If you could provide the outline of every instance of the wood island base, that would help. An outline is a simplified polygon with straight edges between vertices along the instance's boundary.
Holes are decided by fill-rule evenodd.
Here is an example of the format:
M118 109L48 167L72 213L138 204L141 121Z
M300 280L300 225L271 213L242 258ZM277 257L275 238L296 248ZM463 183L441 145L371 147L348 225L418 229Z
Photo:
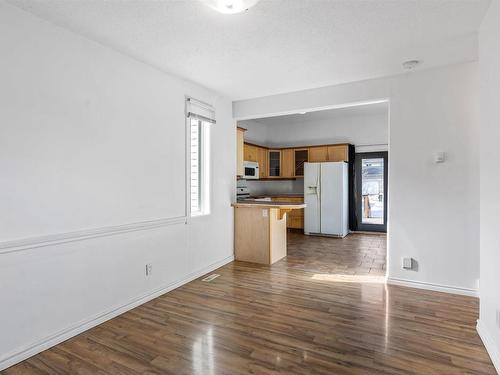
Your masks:
M235 258L236 260L270 265L285 257L287 253L287 229L286 214L293 209L300 209L306 206L303 204L270 204L234 203L235 240Z

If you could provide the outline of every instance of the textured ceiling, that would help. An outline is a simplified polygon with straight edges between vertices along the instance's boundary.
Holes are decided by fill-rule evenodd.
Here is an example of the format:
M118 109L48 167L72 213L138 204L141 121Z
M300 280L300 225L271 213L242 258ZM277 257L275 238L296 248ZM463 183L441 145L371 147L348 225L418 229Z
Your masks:
M250 98L401 73L401 62L410 59L421 59L425 68L476 59L476 32L490 0L263 0L248 11L234 15L219 14L196 0L42 0L7 0L39 16L164 70L216 90L233 99Z
M295 123L307 123L319 121L331 120L341 118L356 116L367 116L388 115L388 102L383 102L381 103L371 104L324 110L309 112L305 114L298 114L284 115L257 119L248 121L256 122L270 126L277 126ZM239 126L245 127L246 120L237 122Z

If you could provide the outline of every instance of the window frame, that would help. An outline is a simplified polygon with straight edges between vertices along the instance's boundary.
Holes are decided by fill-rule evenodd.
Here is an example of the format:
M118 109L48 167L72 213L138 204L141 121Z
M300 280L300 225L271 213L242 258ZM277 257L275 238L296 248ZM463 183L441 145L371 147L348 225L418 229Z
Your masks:
M187 190L186 209L188 218L193 218L207 216L211 214L211 174L210 165L211 161L210 142L211 124L208 122L196 117L186 117L186 172ZM192 190L191 177L192 170L191 167L191 136L192 120L198 123L199 134L198 138L199 146L199 178L199 191L198 195L199 203L199 210L195 211L192 210L191 197Z

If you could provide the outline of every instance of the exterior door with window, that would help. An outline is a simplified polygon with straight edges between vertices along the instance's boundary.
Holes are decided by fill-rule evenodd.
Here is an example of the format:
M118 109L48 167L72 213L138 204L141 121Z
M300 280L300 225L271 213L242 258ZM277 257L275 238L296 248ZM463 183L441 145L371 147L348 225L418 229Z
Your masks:
M357 222L357 230L364 231L387 232L387 216L388 156L388 152L371 152L369 153L356 153L355 160L355 202Z

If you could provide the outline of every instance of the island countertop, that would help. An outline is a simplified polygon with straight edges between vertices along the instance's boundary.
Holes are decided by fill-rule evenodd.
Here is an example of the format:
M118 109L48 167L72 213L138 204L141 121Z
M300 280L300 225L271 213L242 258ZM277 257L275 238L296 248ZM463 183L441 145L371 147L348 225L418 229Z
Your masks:
M296 193L280 193L276 194L261 194L251 197L254 198L263 198L267 197L276 198L304 198L304 194Z

